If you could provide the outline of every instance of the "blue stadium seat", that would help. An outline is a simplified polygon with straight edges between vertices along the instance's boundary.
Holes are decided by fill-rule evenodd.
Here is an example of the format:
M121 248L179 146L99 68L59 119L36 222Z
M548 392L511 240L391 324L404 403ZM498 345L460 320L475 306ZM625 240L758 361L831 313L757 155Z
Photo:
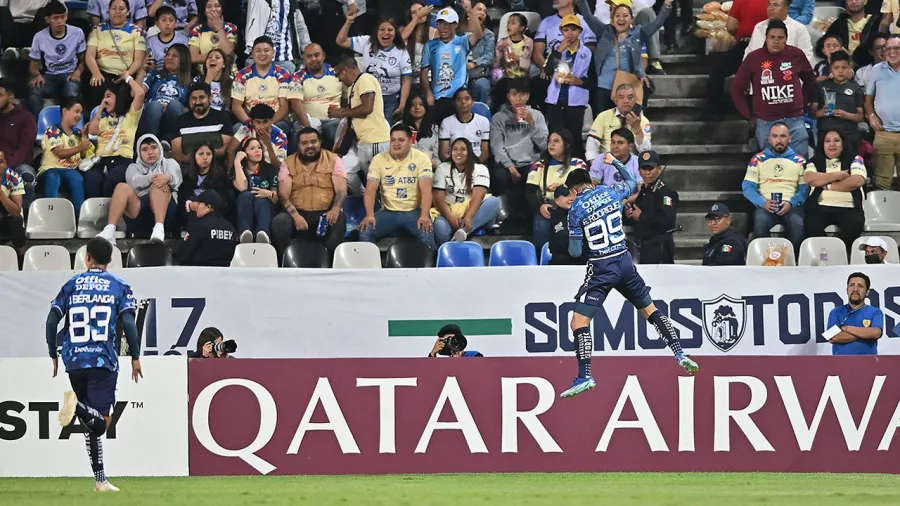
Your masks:
M489 262L489 266L532 266L537 265L537 256L535 248L530 242L521 240L506 240L495 243L490 250Z
M88 1L82 1L69 0L65 1L66 8L70 11L77 10L87 10L88 5Z
M447 242L440 246L437 257L437 267L482 267L485 265L483 248L480 244L473 241L467 241L463 242Z
M40 143L43 136L47 129L61 122L61 113L60 106L56 105L48 106L41 111L37 120L37 129L36 142ZM77 126L77 128L82 129L84 128L84 120L82 119Z
M549 265L552 255L549 249L549 242L544 244L542 248L540 261L541 265Z
M473 113L481 115L486 118L490 121L492 117L490 109L488 105L482 102L474 102L472 109Z

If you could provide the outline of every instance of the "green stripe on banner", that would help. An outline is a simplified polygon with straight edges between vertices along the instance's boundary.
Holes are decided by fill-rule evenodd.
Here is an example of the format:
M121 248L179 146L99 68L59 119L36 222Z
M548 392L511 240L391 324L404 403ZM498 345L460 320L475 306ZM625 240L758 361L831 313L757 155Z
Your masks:
M507 318L500 318L496 319L426 320L388 320L388 337L405 337L436 336L441 327L447 324L453 323L457 324L465 336L496 335L512 335L512 320Z

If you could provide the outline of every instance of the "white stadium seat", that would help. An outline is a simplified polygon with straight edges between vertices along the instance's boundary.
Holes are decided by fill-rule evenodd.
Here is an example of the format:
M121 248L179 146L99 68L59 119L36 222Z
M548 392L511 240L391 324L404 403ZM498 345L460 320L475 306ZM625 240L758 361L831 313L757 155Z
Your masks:
M865 252L860 250L859 251L859 246L866 238L872 236L863 236L856 239L851 247L850 258L850 265L860 265L865 264ZM888 247L888 253L885 261L892 264L900 264L900 254L898 254L898 246L896 242L893 238L885 236L877 236L881 239L885 241Z
M79 272L87 270L86 261L86 255L87 245L83 245L76 252L74 263L74 270ZM124 268L123 264L121 251L115 246L113 246L111 260L107 267L109 269L120 269Z
M28 219L26 225L26 234L29 239L70 239L75 237L76 227L74 206L71 201L61 198L41 198L33 201L30 205Z
M890 191L874 191L868 194L867 198L863 203L863 208L865 215L865 232L895 232L900 231L900 192Z
M40 246L32 246L26 251L23 263L23 271L41 271L64 270L71 270L72 268L69 252L65 247L57 245L44 245Z
M77 237L87 239L97 236L103 229L107 223L109 204L110 198L91 198L84 201L80 209L77 226ZM125 226L124 217L119 221L115 235L117 239L125 238Z
M780 234L785 232L785 227L781 224L775 224L770 230L771 233L778 233ZM835 234L839 232L839 228L835 225L830 225L825 228L825 232L828 233Z
M540 24L541 20L540 14L536 12L524 11L516 11L516 13L523 15L528 20L528 28L532 33L536 32ZM498 41L508 36L507 25L510 15L514 13L514 12L508 12L501 17L497 36L496 40Z
M16 250L9 246L0 245L0 271L19 271L18 256Z
M752 240L748 246L746 261L746 266L763 266L770 245L776 247L786 252L784 266L795 266L796 264L792 245L786 238L769 237L771 238L759 238Z
M846 246L843 241L835 237L811 237L804 240L800 248L798 266L818 266L820 255L823 249L827 252L828 259L827 265L847 265L848 262L846 250Z
M269 244L257 243L250 243L246 244L238 244L235 250L230 266L233 267L278 267L278 260L277 253L274 247Z
M373 243L363 242L346 242L339 245L334 254L333 268L354 268L358 269L375 268L382 268L381 257L380 251L377 245Z

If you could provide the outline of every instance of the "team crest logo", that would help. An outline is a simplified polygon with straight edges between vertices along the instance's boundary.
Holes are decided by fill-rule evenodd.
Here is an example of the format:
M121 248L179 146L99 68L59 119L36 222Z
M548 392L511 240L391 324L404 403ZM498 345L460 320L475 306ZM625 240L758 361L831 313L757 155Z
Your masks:
M396 195L398 199L404 199L408 198L408 193L406 188L397 188L396 191Z
M415 171L417 167L415 163L410 163L408 166L408 170L413 171Z
M58 55L63 55L66 51L66 45L61 43L56 45L55 50Z
M219 37L217 34L213 34L210 39L213 44L218 44L219 42Z
M742 300L733 298L727 295L723 294L712 301L702 301L702 321L704 333L713 346L726 353L736 346L741 339L746 329L746 302Z
M394 66L396 66L398 62L397 58L392 56L388 60L389 65Z
M322 86L321 84L317 86L317 92L320 93L320 94L325 92L325 88L323 84Z
M773 169L775 173L779 173L783 172L784 168L780 163L776 163Z
M845 95L852 96L854 92L853 91L851 88L846 88L844 91Z
M262 82L264 83L260 83L259 88L258 88L260 93L266 93L268 88L266 83Z
M867 319L864 319L862 322L864 327L868 328L871 324L871 320Z
M75 146L76 144L75 139L69 138L67 141L67 146L70 147L70 148Z

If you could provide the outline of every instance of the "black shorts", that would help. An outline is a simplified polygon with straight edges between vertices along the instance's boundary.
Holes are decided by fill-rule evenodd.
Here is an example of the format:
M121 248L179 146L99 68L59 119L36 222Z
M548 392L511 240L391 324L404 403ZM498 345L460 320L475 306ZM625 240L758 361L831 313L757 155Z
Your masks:
M69 372L70 383L79 401L97 410L101 415L110 416L114 405L118 373L102 367L93 367L91 368L77 369Z

